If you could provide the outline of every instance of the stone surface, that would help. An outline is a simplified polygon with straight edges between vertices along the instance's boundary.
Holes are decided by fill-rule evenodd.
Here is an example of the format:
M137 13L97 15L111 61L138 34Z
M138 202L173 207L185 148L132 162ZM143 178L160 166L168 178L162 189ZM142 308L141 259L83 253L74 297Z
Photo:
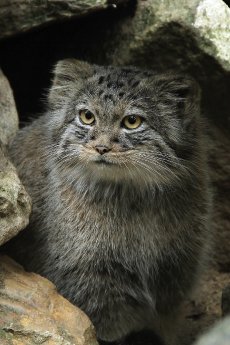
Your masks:
M4 75L3 74L1 70L0 71L0 136L1 142L6 146L15 135L18 129L18 117L16 107L14 100L13 94L8 81Z
M196 293L194 294L193 299L186 304L184 312L185 318L183 328L181 328L179 340L178 344L183 345L190 345L194 343L200 336L202 334L210 329L216 321L221 319L222 314L221 305L221 299L222 291L226 285L228 285L230 281L230 273L219 272L213 268L206 272L202 277L200 284L197 289Z
M230 318L226 318L226 319L220 322L205 335L201 337L199 341L194 344L197 345L229 345L230 343Z
M18 128L18 117L12 91L8 82L0 69L0 245L1 245L13 237L21 230L25 228L29 221L29 217L31 210L31 200L19 179L16 170L7 157L6 147L13 138Z
M127 2L127 0L115 0L111 1L105 0L81 0L79 1L71 0L18 0L1 0L0 5L0 16L1 20L0 25L0 39L36 28L46 24L71 18L75 16L85 15L94 12L105 9L111 6L115 8L121 4Z
M20 231L25 228L29 221L29 217L31 210L31 200L23 185L21 183L19 179L15 168L7 158L5 149L0 146L0 245L1 245L16 235Z
M199 2L194 19L193 25L195 29L197 29L198 33L203 39L203 41L199 39L198 41L201 48L209 54L213 56L228 70L230 70L230 36L229 32L230 18L230 10L228 6L221 1L211 0L204 0Z
M97 345L94 328L86 315L57 293L54 285L46 279L35 274L25 272L22 267L9 258L5 257L0 257L0 345L31 345L35 344L52 345Z
M120 30L123 30L125 35L122 39L120 44L116 48L117 55L113 56L115 60L125 62L133 59L137 59L137 53L140 57L146 55L145 62L154 63L166 58L167 51L174 51L172 58L176 60L177 55L179 55L184 43L179 41L175 42L176 34L184 36L184 38L188 37L189 32L193 35L200 49L212 56L226 69L230 71L230 37L229 33L230 17L230 8L221 0L178 0L175 2L168 0L164 1L158 0L154 1L150 0L138 1L135 16L129 19L126 23L122 23ZM187 46L184 46L184 51L186 58L190 49L194 48L189 45L193 42L187 42ZM158 42L156 40L159 36L159 32L166 33L165 37L161 36L161 38ZM199 57L194 55L190 57L192 62ZM157 56L159 49L162 49L162 56ZM180 59L174 63L179 66L182 61ZM150 49L149 54L146 54L146 49ZM165 45L167 39L169 46ZM170 33L170 28L174 31ZM170 55L167 60L170 61ZM166 61L161 61L165 64Z

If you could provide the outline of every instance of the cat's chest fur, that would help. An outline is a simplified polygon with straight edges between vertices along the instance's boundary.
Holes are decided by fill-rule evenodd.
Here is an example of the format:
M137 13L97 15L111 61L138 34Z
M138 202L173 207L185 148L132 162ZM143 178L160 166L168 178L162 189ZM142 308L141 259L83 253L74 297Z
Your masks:
M158 255L158 252L163 243L167 245L167 232L165 233L163 225L159 216L160 211L156 211L154 204L154 195L152 200L144 200L144 197L134 197L134 194L127 192L123 194L107 190L113 194L108 197L104 196L100 197L100 192L93 198L89 195L80 195L73 186L68 188L58 188L54 184L52 193L50 193L52 186L49 190L49 196L46 201L47 205L45 215L42 221L47 239L46 243L49 243L49 251L53 258L58 250L62 259L68 261L68 265L75 265L81 263L86 264L92 262L96 265L102 260L106 262L113 260L124 262L129 266L138 265L137 261L145 262L152 261L153 257ZM50 214L52 214L52 222L50 222ZM164 242L161 240L164 235ZM102 195L106 195L104 190Z

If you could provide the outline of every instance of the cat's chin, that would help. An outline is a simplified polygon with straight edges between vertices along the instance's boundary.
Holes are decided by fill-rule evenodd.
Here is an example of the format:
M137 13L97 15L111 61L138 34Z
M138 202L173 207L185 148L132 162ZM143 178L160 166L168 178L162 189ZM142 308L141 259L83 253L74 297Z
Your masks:
M137 174L133 171L131 175L130 172L131 170L127 166L121 165L117 163L108 161L96 161L98 162L92 161L86 168L88 173L90 177L91 182L95 181L96 182L109 183L116 184L116 183L120 184L124 184L136 186L146 186L146 183L152 184L153 181L147 178L143 179Z
M92 162L91 167L92 168L94 177L100 180L118 181L123 180L125 179L125 175L126 175L123 167L119 166L119 165L109 161L105 161L100 160L102 161L96 161Z
M105 167L118 165L114 163L106 160L99 160L97 161L92 162L97 166L100 167Z

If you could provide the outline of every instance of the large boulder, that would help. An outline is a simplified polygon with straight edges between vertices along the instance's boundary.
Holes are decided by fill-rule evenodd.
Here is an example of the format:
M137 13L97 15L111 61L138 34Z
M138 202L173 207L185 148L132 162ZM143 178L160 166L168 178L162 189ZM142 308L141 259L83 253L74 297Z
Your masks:
M14 99L13 93L7 79L4 75L0 68L0 139L3 145L8 145L8 144L12 139L15 135L18 129L18 116Z
M230 317L229 317L224 320L220 322L208 332L199 339L194 345L229 345L230 343Z
M33 344L54 345L98 345L96 339L94 327L85 314L57 293L54 285L46 279L41 277L37 274L25 272L22 267L9 258L5 257L0 257L0 345L29 345Z
M16 235L29 224L29 217L31 210L31 200L29 196L21 182L18 176L15 168L12 164L7 158L6 151L3 147L0 146L0 245L6 242Z
M6 148L15 135L18 128L18 117L12 91L6 78L0 70L0 245L1 245L16 235L20 231L26 227L29 221L29 217L31 210L31 200L24 187L20 181L16 170L8 158Z
M180 69L188 69L188 62L193 63L197 66L197 59L201 58L201 54L205 53L214 58L225 70L230 70L230 37L229 33L230 15L230 8L221 0L178 0L173 2L169 0L164 1L158 0L147 0L143 1L138 1L134 16L128 18L119 23L119 27L116 29L123 33L116 45L113 57L114 61L122 63L130 63L130 61L134 61L139 64L143 64L148 67L152 66L158 69L167 67L174 66ZM200 52L197 50L195 55L195 48L199 48Z
M70 0L51 0L47 1L39 0L2 0L0 4L0 39L7 37L52 23L70 19L77 16L81 16L102 10L104 10L111 6L115 8L121 4L127 2L127 0L115 0L111 1L103 0L82 0L78 1Z

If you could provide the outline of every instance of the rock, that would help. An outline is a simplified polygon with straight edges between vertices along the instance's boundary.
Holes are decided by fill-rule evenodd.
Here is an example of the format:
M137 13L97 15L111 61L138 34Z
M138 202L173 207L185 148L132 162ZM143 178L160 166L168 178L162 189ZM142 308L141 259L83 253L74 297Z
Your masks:
M166 64L166 58L169 64L174 64L179 67L182 59L176 59L180 57L181 50L184 48L185 58L189 58L188 53L193 47L188 45L194 42L187 42L187 48L185 45L185 40L189 32L192 34L199 48L203 51L214 57L225 69L230 70L230 37L229 33L230 15L230 10L226 4L220 0L177 0L176 2L156 0L157 1L146 0L138 3L136 12L134 17L129 19L129 28L126 21L119 30L124 30L125 37L121 40L121 44L125 49L116 48L116 53L119 49L119 57L122 61L141 58L145 55L145 64L147 58L150 65L163 61L158 65ZM185 39L181 43L178 39L176 47L175 45L176 33ZM165 37L161 36L161 40L157 42L156 40L160 32L165 32ZM195 61L199 56L190 56L190 61ZM166 54L171 51L175 53L171 57ZM156 56L160 49L162 54ZM119 59L116 54L113 59ZM146 49L150 49L148 55ZM168 44L165 47L166 39ZM170 33L170 28L174 31ZM151 43L155 44L152 47Z
M226 286L223 290L222 295L222 301L221 305L222 309L222 315L225 316L228 314L230 315L230 285Z
M16 170L10 161L8 160L5 146L7 146L14 136L18 128L18 118L15 104L12 91L7 80L0 70L0 245L1 245L13 237L28 224L31 210L31 200L19 179Z
M198 340L194 345L229 345L230 343L230 317L227 318L220 322L213 328Z
M221 319L222 314L221 307L221 295L224 288L229 284L230 278L230 273L223 272L219 272L213 268L208 269L210 270L205 270L204 274L202 275L200 283L193 295L193 299L188 301L184 306L183 314L185 318L183 322L183 326L178 333L179 335L178 344L183 345L191 345L196 339L197 341L199 335L204 333L206 330L210 329L216 321Z
M13 0L2 0L0 4L0 15L1 19L0 26L0 39L36 28L52 22L65 20L77 16L84 15L101 10L104 10L109 7L116 7L127 2L127 0L115 0L111 1L105 0L83 0L79 1L69 0L29 0L17 0L16 2Z
M201 49L211 56L214 56L218 61L226 70L230 70L230 37L229 33L230 15L230 10L223 1L209 0L201 0L196 8L196 13L192 24L197 31L197 35L199 35L198 42Z
M31 345L35 344L54 345L97 345L94 328L88 318L84 313L61 296L57 292L54 285L46 279L36 274L25 272L22 267L7 257L0 257L0 345Z
M9 160L6 157L5 149L0 147L0 245L1 245L16 235L20 231L26 227L29 221L29 217L31 210L31 200L23 185L21 183L18 177L16 170Z
M1 70L0 71L0 136L1 142L6 146L15 135L18 129L18 117L16 107L14 100L13 94L8 81L4 75L3 74Z

